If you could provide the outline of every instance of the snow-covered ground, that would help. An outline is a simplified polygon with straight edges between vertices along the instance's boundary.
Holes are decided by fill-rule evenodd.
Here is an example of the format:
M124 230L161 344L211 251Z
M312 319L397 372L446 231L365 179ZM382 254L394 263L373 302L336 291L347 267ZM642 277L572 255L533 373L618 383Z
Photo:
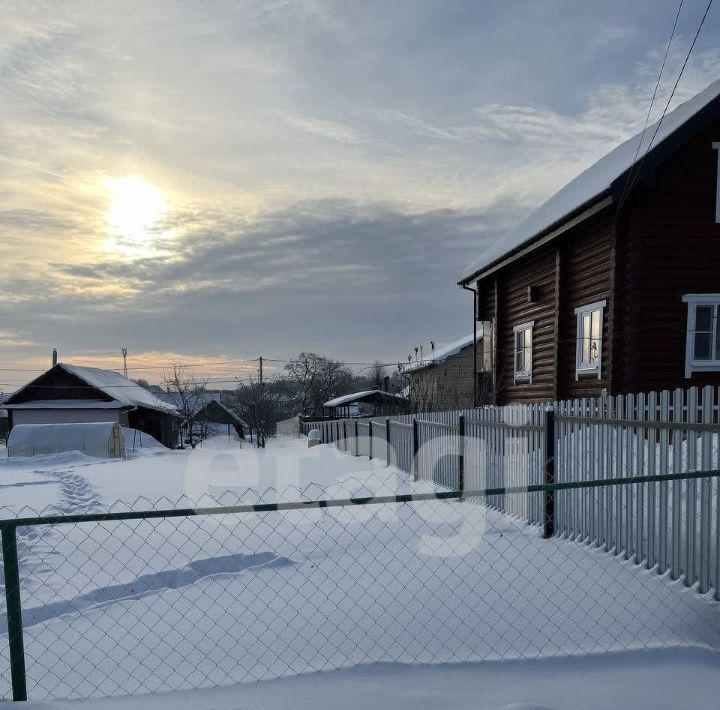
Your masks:
M363 707L493 708L524 702L562 708L697 707L719 687L720 611L717 604L678 583L594 549L559 539L543 540L537 530L473 503L432 502L62 526L19 530L26 651L31 698L117 695L182 690L142 701L148 707L286 707L290 696L298 706L319 708L363 702ZM0 461L3 517L50 505L64 511L167 507L190 500L225 503L307 499L427 489L394 469L323 446L308 450L302 440L283 440L261 453L224 437L194 451L142 450L127 461L101 461L77 454ZM0 698L9 694L5 614L0 615ZM688 704L662 704L682 696ZM203 695L183 690L204 687Z
M448 664L440 666L413 666L394 664L381 664L222 688L156 694L142 697L143 710L322 710L368 710L564 710L716 710L720 694L720 669L716 654L698 650L674 650L669 652L632 652L596 657L513 662ZM29 703L26 710L136 710L138 698L112 698L100 700L73 702Z
M222 436L210 440L195 449L174 450L152 447L131 451L132 435L126 435L129 453L128 460L94 458L75 452L25 458L7 458L5 454L0 455L0 517L34 515L54 505L65 511L82 511L82 505L65 505L74 481L67 476L79 476L92 493L85 503L97 510L125 508L174 507L182 503L217 503L221 498L228 502L252 502L263 494L263 500L279 492L287 500L328 495L350 486L372 485L395 491L408 477L397 469L388 469L382 462L350 457L326 445L308 450L305 440L290 438L271 441L267 449L259 450L249 443Z

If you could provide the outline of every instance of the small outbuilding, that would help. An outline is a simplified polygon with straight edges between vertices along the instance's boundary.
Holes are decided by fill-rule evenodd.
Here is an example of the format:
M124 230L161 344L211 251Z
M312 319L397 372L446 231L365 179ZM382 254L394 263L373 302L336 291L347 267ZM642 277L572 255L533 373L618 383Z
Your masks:
M115 423L123 426L133 428L148 434L167 447L173 448L178 444L180 419L175 408L136 383L114 371L97 368L59 363L8 397L2 407L8 411L9 429L22 424Z
M407 398L381 390L369 390L350 394L335 398L324 403L323 412L325 416L333 418L340 418L356 416L377 416L403 414L407 412L409 404Z
M207 395L207 400L195 418L196 423L202 428L206 429L211 435L228 435L232 433L236 434L239 438L244 438L245 432L247 426L239 416L231 409L222 402L219 394L212 393Z

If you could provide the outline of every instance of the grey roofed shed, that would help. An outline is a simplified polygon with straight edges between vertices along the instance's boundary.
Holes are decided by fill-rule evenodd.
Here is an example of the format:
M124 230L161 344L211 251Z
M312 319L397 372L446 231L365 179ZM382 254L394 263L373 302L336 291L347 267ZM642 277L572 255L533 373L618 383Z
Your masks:
M357 404L359 411L355 414L383 415L404 413L408 406L408 400L403 396L376 389L374 390L362 391L341 396L327 401L323 406L325 410L335 410L329 414L336 417L351 416L350 407Z

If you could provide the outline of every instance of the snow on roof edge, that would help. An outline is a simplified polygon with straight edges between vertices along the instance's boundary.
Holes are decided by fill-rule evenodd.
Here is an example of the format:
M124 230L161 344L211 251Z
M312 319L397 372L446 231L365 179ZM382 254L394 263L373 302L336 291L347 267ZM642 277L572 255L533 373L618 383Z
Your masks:
M457 354L465 348L473 344L474 334L471 333L447 345L432 352L432 356L428 359L423 359L419 361L411 362L403 367L403 372L406 373L421 370L440 363ZM478 326L477 333L478 342L483 338L483 330L482 326Z
M375 390L362 391L345 395L329 400L322 405L325 407L333 407L340 406L344 404L352 403L358 400L373 394L381 394L388 397L405 400L405 397L382 390L375 389Z
M129 406L138 406L167 413L174 411L175 407L163 401L144 388L118 372L98 368L58 363L60 367L83 380L93 387L103 392L117 401Z
M614 182L645 157L646 149L658 125L659 121L639 132L610 151L562 187L505 236L491 244L485 252L464 271L458 283L465 283L482 271L531 241L545 231L611 189ZM720 80L716 80L703 90L665 115L650 152L654 151L667 139L700 111L720 96Z

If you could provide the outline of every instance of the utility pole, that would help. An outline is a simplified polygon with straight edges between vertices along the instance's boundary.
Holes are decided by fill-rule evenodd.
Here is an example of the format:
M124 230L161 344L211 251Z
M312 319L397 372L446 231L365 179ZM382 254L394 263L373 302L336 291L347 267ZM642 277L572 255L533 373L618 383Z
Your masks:
M121 351L123 358L124 365L123 367L124 375L127 379L128 374L127 367L127 355L128 351L126 347L121 347Z
M265 448L265 428L264 426L265 422L261 419L257 434L258 446L260 448ZM263 357L259 355L259 397L262 403L263 391ZM262 417L262 408L260 414Z

